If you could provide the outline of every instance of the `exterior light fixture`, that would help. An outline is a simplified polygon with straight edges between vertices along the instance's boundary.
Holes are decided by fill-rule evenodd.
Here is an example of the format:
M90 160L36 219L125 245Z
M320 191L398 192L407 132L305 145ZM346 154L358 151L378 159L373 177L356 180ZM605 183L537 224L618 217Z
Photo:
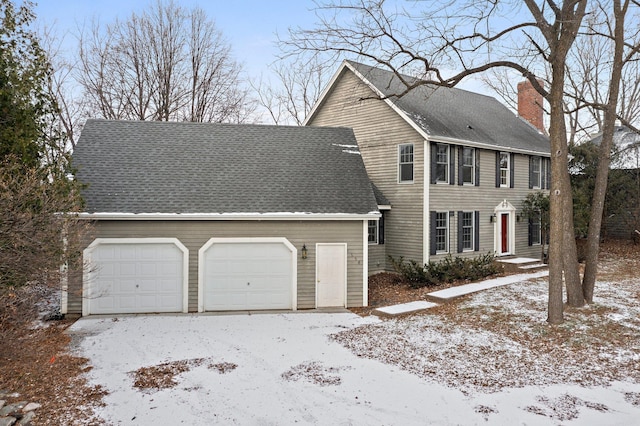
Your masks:
M307 252L306 244L303 244L301 251L301 258L303 259L307 259L308 255L308 250Z
M496 221L496 215L495 213L491 215L490 218L490 222L493 223Z

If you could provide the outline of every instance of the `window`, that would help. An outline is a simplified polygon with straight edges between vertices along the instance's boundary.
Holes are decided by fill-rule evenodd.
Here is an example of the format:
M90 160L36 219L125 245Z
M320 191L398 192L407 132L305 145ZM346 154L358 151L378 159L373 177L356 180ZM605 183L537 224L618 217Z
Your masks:
M448 252L448 219L449 215L448 212L435 212L435 233L434 237L435 241L435 249L437 253Z
M378 228L377 221L375 220L369 220L368 223L368 243L371 244L377 244L378 242Z
M479 251L480 248L479 243L479 218L480 216L479 211L458 211L458 217L457 230L458 234L457 249L458 253L473 251Z
M399 146L399 182L413 182L414 178L414 144L404 144Z
M461 170L459 175L463 185L475 185L475 148L463 147L460 162L460 166Z
M539 245L542 243L541 232L541 225L540 214L538 214L529 218L529 245Z
M436 183L449 183L449 146L445 144L436 144Z
M542 158L535 156L530 158L530 177L529 175L530 182L529 187L533 189L534 188L539 189L543 187L542 182Z
M385 213L381 212L382 214L379 220L368 220L368 244L384 244L384 214Z
M459 220L461 220L461 236L460 234L462 249L464 251L474 251L474 216L473 212L462 212L460 216Z
M499 187L510 187L510 157L509 153L501 152L499 154Z

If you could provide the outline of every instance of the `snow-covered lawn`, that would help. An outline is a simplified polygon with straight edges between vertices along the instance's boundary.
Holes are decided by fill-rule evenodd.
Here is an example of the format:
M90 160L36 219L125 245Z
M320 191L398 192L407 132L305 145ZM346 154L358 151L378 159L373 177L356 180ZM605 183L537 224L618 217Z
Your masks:
M640 294L638 280L597 284L598 304L567 315L566 325L553 328L545 324L546 280L540 279L476 293L418 315L384 320L352 314L301 313L245 315L170 315L109 318L82 318L69 331L78 338L75 353L88 357L93 368L89 373L90 383L102 385L109 393L97 412L108 424L147 425L181 424L198 425L223 424L258 425L310 424L327 425L516 425L637 425L640 418Z

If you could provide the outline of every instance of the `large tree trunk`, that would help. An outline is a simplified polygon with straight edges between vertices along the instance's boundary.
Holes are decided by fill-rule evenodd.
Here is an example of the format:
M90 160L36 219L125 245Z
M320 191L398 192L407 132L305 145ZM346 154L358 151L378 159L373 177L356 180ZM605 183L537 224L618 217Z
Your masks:
M579 272L579 267L576 244L573 211L573 201L571 196L564 197L563 214L562 222L564 226L563 233L563 261L564 275L568 305L574 307L581 307L585 305ZM569 174L565 173L562 180L563 192L566 194L572 194ZM569 159L562 159L564 161Z
M561 88L564 82L564 65L553 67L553 77L548 99L551 111L550 118L551 168L550 211L549 275L548 314L547 321L552 324L558 324L563 322L563 235L564 199L568 196L562 192L565 190L562 180L562 175L567 173L566 162L567 151L563 109Z
M620 0L614 0L613 4L615 24L614 31L614 55L609 86L609 95L604 115L603 135L599 151L599 158L592 201L587 239L585 272L582 286L582 290L587 303L592 303L597 270L600 235L608 178L616 116L616 111L620 82L622 75L624 44L624 24L628 1L621 7Z

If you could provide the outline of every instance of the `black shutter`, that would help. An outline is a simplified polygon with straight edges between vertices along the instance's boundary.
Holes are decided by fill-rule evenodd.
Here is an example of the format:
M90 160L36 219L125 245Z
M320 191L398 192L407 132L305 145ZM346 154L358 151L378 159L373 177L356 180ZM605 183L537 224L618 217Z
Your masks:
M462 239L463 229L463 213L462 211L458 211L457 216L458 216L457 237L457 252L459 253L463 252L463 243Z
M430 166L431 181L432 185L436 183L437 170L436 172L437 163L436 165L437 155L437 147L435 143L431 143L431 156L430 160L431 168Z
M480 184L480 153L478 148L474 149L475 161L475 186L479 186Z
M450 172L449 181L450 185L454 185L455 183L455 155L456 147L452 145L449 145L449 160Z
M474 251L479 251L480 247L480 233L479 229L480 223L480 212L475 210L474 215Z
M544 177L546 189L550 189L551 181L551 159L549 158L550 159L545 159L545 175Z
M430 220L429 226L430 232L430 254L435 256L436 252L436 242L435 238L436 228L436 212L434 211L430 211L430 216L429 214Z
M458 150L458 185L463 185L463 155L464 149L465 148L461 147Z
M500 187L500 151L496 152L496 178L495 185L496 187Z
M384 244L384 216L385 216L384 212L381 212L381 217L379 218L378 225L378 244Z
M529 189L533 189L534 185L533 166L534 161L534 157L533 156L529 156ZM541 166L542 168L542 163Z
M528 221L528 246L532 246L533 244L533 229L532 225L533 223L532 218L529 218Z
M515 168L515 155L514 153L510 153L510 188L514 188Z

